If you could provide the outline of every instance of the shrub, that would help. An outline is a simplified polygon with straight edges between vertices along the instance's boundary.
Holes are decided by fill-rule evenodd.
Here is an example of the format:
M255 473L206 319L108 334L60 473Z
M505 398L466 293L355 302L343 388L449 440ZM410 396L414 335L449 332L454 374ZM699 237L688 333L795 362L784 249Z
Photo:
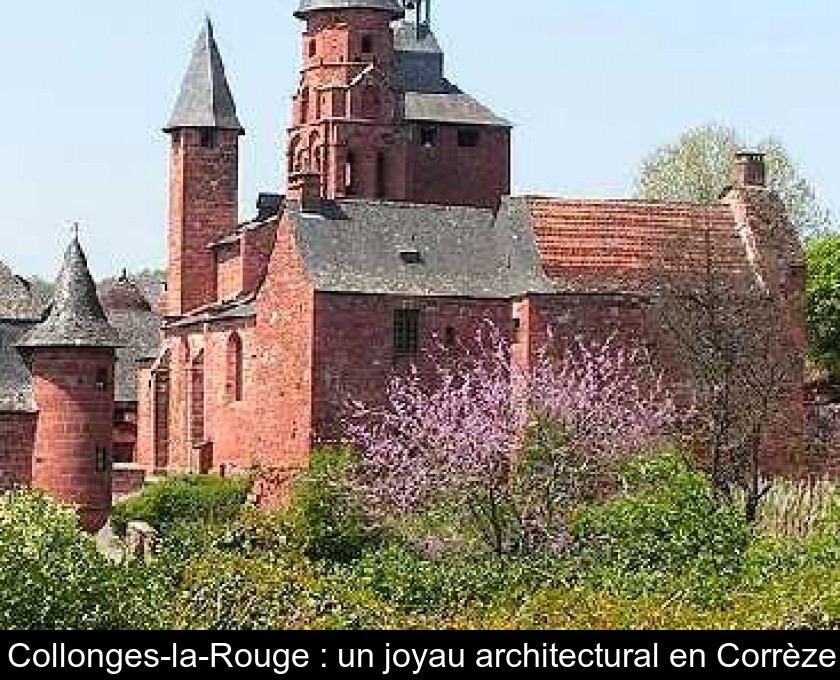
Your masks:
M0 629L118 629L155 626L159 609L158 592L144 577L139 568L114 565L99 553L93 539L80 530L75 512L33 491L17 490L0 497L0 623Z
M312 559L344 562L358 558L372 539L361 505L349 482L358 456L350 449L336 448L313 451L308 472L299 479L294 486L292 504L288 511L289 529L292 538L306 556Z
M113 531L123 537L128 523L132 521L146 522L160 531L165 532L177 522L195 522L212 523L224 521L236 516L245 504L250 484L247 479L227 479L214 476L190 476L169 479L147 487L139 494L115 506L111 515Z
M572 522L572 534L578 556L595 579L622 590L646 592L656 589L663 578L672 580L689 577L697 596L714 595L739 575L749 537L747 526L735 507L715 503L705 477L689 470L682 460L671 454L633 461L624 473L625 491L618 497L601 505L586 508L576 513Z
M840 307L840 235L832 234L809 240L806 244L807 282L806 288L807 320L810 354L815 361L830 371L836 377L840 377Z

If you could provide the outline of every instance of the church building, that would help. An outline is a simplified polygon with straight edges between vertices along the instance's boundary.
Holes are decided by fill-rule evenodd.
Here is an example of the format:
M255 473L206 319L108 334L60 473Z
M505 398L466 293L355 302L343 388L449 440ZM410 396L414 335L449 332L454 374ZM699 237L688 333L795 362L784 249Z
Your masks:
M301 72L286 136L286 195L261 195L256 219L239 225L239 143L244 132L210 22L203 26L169 124L171 180L164 340L160 357L143 369L139 396L138 462L150 472L230 472L258 465L279 469L303 468L314 445L338 440L348 399L377 404L394 372L419 363L440 344L467 344L487 320L512 338L513 360L530 362L551 328L569 336L646 336L645 295L650 292L652 256L678 243L690 250L708 234L728 267L772 270L791 310L801 310L803 264L796 238L779 200L766 188L763 156L743 153L733 171L733 187L713 206L510 195L511 124L448 79L442 50L433 32L431 0L301 0L294 16L301 21ZM804 324L795 311L790 316L791 333L799 339ZM802 432L795 407L784 428Z

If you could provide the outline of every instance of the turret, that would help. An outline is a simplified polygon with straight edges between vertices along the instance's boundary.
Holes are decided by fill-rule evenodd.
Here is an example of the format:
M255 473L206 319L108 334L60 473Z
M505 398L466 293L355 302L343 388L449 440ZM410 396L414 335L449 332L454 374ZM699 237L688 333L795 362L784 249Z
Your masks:
M165 131L170 135L170 205L169 212L166 315L171 318L180 316L216 300L216 283L215 262L208 245L233 231L238 221L239 137L244 133L229 86L211 22L208 18L202 27L173 112Z
M113 448L114 388L115 349L120 343L117 334L109 324L100 303L78 238L74 236L65 253L63 265L57 280L55 294L46 319L24 336L17 346L30 368L38 417L35 439L32 484L58 499L77 507L85 530L96 531L106 523L111 506L111 459Z
M404 5L396 0L301 0L295 16L306 22L301 49L303 64L300 88L295 95L287 151L288 165L286 175L290 186L293 178L303 173L319 173L321 189L325 198L350 197L401 199L406 196L404 158L397 133L401 115L402 101L395 72L395 55L392 23L405 15Z

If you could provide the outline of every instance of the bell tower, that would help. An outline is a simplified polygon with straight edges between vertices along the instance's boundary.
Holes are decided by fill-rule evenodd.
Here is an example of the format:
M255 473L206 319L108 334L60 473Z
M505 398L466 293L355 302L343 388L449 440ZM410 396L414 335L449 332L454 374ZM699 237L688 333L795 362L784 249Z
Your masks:
M167 317L177 317L217 300L215 262L207 245L233 231L238 221L239 138L245 132L237 116L235 103L227 80L211 22L208 17L202 27L171 118L164 131L170 135L170 174L166 311Z
M289 130L287 152L287 177L291 186L301 173L317 173L320 177L322 195L327 198L351 197L400 199L405 197L405 158L400 136L403 100L397 87L394 68L395 56L392 22L405 16L404 4L396 0L302 0L294 16L305 22L302 44L302 69L299 87L294 97L292 120Z

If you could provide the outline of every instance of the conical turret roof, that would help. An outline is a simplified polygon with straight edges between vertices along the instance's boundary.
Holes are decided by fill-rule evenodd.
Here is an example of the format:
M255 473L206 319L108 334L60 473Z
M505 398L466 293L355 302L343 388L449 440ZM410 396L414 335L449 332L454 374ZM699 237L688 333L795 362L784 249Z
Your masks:
M88 269L86 257L75 235L65 253L63 264L56 285L55 293L46 319L26 334L17 345L22 348L53 347L91 347L114 348L120 346L118 335L108 322L98 297L95 284Z
M212 22L206 18L194 48L190 63L182 83L178 99L165 131L169 132L183 128L210 128L234 130L245 132L237 116L235 103L226 77L223 62L214 35Z

